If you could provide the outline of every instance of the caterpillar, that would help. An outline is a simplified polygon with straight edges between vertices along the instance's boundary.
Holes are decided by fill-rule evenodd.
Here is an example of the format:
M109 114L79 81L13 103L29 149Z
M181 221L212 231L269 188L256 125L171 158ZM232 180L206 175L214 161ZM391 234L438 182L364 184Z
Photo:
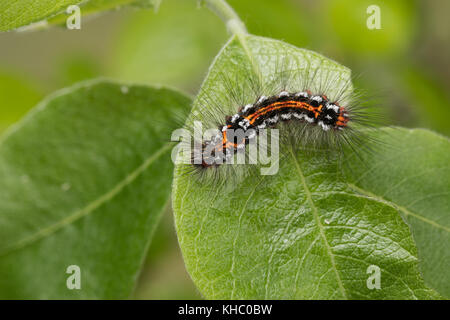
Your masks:
M327 157L335 159L337 154L339 158L349 149L359 157L360 152L371 151L378 142L371 138L363 129L380 126L383 119L377 111L372 108L371 100L361 92L353 88L351 78L343 78L333 65L323 64L304 64L285 56L280 62L275 62L272 70L264 70L264 78L255 77L249 70L246 77L234 76L223 72L215 75L209 80L214 90L202 90L185 125L194 140L192 152L192 139L185 143L190 149L184 154L188 159L183 163L189 165L181 171L188 174L195 172L203 176L212 176L214 181L224 176L229 182L230 168L234 175L247 172L252 166L239 166L233 160L236 154L244 151L250 159L246 146L265 132L271 132L276 128L280 133L280 151L279 159L287 155L287 147L308 152L324 151ZM214 128L213 134L195 138L195 122L200 122L208 128ZM241 135L232 134L241 130Z
M220 144L216 144L216 151L222 155L222 159L218 161L220 164L227 161L226 157L236 151L239 147L249 143L249 141L253 136L258 134L259 130L274 127L281 121L287 121L296 120L319 126L325 131L334 130L345 130L350 119L345 107L340 106L338 101L331 102L326 95L313 95L311 91L307 90L296 93L290 93L284 90L277 95L268 97L264 96L259 97L255 103L246 105L240 108L236 114L226 117L226 124L221 128L222 134ZM228 130L240 130L256 130L238 142L230 141L227 134ZM217 164L217 162L211 163L203 159L199 166L206 168ZM216 142L216 140L206 142L205 145Z

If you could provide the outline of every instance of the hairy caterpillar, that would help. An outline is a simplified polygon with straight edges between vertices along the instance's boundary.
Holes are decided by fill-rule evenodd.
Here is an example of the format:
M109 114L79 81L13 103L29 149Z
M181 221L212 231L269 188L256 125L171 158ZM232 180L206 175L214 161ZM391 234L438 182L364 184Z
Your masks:
M286 91L282 91L277 95L268 97L264 96L259 97L256 102L240 108L238 112L232 116L226 117L226 124L221 128L222 134L220 144L216 144L216 150L221 151L222 157L226 157L236 151L241 146L249 143L249 140L262 129L274 127L280 122L296 120L319 126L325 131L334 130L345 130L350 119L345 107L340 106L338 101L331 102L326 95L313 95L310 90L295 93L290 93ZM251 134L244 137L239 141L235 142L228 139L227 131L231 130L255 130ZM217 162L209 163L203 159L199 166L206 168L214 165L218 165ZM222 158L220 163L226 162L227 158ZM207 141L206 144L213 143L213 141Z
M365 128L376 126L380 123L379 113L370 108L369 100L359 92L353 89L351 79L341 78L339 73L328 65L320 63L300 63L285 55L278 60L271 72L266 72L264 78L258 78L250 71L243 77L220 73L216 78L217 91L204 92L197 99L197 107L188 119L186 126L190 132L194 131L196 121L206 124L206 128L215 128L214 133L201 139L194 138L194 150L188 153L188 165L186 172L198 172L202 175L212 175L216 178L227 176L230 169L235 174L240 172L239 168L250 168L252 165L238 166L233 159L240 151L248 153L246 146L264 130L278 129L280 133L281 159L285 154L286 147L299 148L305 152L325 151L328 155L344 154L345 150L350 150L357 154L372 149L377 142L364 132ZM230 131L243 131L241 135L230 135Z

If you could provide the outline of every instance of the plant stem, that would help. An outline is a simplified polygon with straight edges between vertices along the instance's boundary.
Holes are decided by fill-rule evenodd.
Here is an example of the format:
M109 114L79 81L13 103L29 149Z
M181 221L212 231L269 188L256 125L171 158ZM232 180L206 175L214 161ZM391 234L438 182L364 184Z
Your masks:
M226 25L229 32L236 36L239 41L244 49L245 53L249 60L253 70L259 82L262 83L262 74L259 66L255 60L247 44L246 39L248 35L245 25L230 5L224 0L202 0L201 2L206 4L207 7L223 20Z
M229 32L238 36L247 34L246 28L244 24L236 13L230 5L224 0L203 0L203 1L207 7L223 20L226 25Z

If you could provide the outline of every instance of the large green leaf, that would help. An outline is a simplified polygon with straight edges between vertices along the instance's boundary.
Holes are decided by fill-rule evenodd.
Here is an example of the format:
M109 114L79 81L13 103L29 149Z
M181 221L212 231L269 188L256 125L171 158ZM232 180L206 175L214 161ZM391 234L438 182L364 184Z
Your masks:
M436 298L436 294L425 286L418 269L417 250L408 227L393 206L361 194L350 186L335 161L324 159L323 155L292 150L285 146L287 156L281 160L278 174L271 176L251 175L244 179L237 177L224 184L198 183L198 178L184 174L186 165L177 165L173 191L173 204L178 235L187 268L197 286L207 298L255 298L290 299L296 298L341 299L369 298L400 299L417 299ZM229 95L225 88L221 74L226 73L228 78L240 81L249 77L248 72L260 73L263 81L273 73L283 56L288 56L301 67L316 65L328 76L338 79L331 91L336 90L351 77L349 70L313 52L296 48L281 42L249 35L244 42L234 39L228 43L215 60L196 100L192 114L197 114L196 120L203 120L204 129L216 126L201 115L211 113L199 107L204 96L221 97ZM368 267L375 265L381 269L381 289L368 289ZM234 83L235 96L245 95L241 83ZM316 87L324 79L317 75L310 83ZM216 103L227 109L226 104Z
M358 193L375 201L391 206L399 212L410 225L418 250L421 268L426 282L444 296L450 297L450 203L450 141L446 138L429 131L417 129L413 130L402 129L390 130L388 145L388 152L378 152L373 155L363 154L365 166L359 166L353 162L347 167L349 174L348 185Z
M74 0L41 0L37 1L31 0L9 0L0 2L0 31L6 31L11 30L34 23L45 20L52 19L56 22L61 22L64 18L66 10L70 5L79 5L82 13L90 13L98 11L107 10L126 5L134 5L148 7L158 7L161 0Z
M190 99L172 90L138 86L126 86L104 81L87 83L63 90L42 103L5 135L0 145L0 298L126 298L132 292L152 233L169 196L173 167L170 157L170 134L175 124L174 116L189 107ZM81 269L81 290L69 290L66 286L66 267L77 264Z

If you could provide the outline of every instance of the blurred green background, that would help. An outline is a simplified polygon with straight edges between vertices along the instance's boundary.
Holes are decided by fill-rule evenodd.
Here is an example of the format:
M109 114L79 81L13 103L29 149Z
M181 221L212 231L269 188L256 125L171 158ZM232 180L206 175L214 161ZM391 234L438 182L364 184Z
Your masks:
M228 0L229 4L237 11L251 33L283 40L294 45L316 51L352 69L356 85L377 97L389 114L390 123L407 127L424 127L450 136L450 23L447 16L450 11L450 1L442 0L257 0ZM19 119L43 97L51 92L79 81L102 76L134 83L164 84L180 88L195 95L211 61L228 38L223 22L205 8L199 8L196 0L163 0L157 13L147 10L125 9L82 18L82 30L68 30L62 27L55 27L41 31L0 33L0 134L10 125ZM154 238L134 296L139 299L201 299L200 295L186 273L177 241L171 211L167 210ZM368 30L366 7L375 4L381 8L381 30Z

